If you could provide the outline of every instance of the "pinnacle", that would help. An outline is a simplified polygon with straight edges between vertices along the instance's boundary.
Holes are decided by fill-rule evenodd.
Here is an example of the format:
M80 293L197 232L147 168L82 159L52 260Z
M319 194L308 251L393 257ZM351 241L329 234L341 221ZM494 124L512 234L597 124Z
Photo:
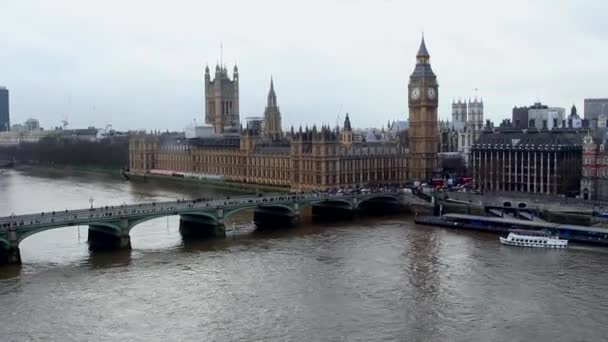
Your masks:
M430 57L425 44L424 36L422 36L421 44L419 50L417 54L417 57Z

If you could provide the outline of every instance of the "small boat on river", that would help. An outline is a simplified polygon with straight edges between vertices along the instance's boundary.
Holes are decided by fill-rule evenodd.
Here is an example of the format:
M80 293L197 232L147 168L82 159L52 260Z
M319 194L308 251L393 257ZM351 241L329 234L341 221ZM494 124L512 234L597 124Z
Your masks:
M500 242L505 245L524 247L551 248L566 248L568 244L568 240L560 239L559 236L553 235L549 232L541 231L511 230L506 238L502 237L499 237Z

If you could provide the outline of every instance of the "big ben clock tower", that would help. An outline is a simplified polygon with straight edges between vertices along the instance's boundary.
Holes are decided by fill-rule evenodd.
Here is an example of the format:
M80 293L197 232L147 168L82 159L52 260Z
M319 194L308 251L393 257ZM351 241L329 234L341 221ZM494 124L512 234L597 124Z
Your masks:
M433 172L437 167L438 138L437 125L438 91L438 86L435 75L432 70L429 61L430 57L425 45L424 36L416 57L417 61L415 69L411 75L408 88L409 124L408 138L409 144L409 155L408 162L409 178L415 180L426 181L431 178Z

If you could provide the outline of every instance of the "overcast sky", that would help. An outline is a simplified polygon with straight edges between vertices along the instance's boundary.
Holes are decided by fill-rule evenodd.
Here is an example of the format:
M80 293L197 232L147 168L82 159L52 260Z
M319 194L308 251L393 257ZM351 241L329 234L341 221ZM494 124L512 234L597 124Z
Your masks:
M354 1L307 0L303 1L227 0L162 1L0 0L0 84L10 89L12 123L21 122L30 117L38 118L45 127L57 126L67 116L71 127L103 126L110 124L119 129L181 129L194 119L203 119L203 73L206 62L213 69L220 56L220 41L223 45L223 60L230 72L236 60L240 69L240 118L262 115L272 73L284 126L317 123L335 124L337 116L349 112L354 127L384 126L387 121L407 118L407 85L423 30L439 85L439 118L450 118L452 99L474 97L476 92L484 100L486 117L497 121L510 116L512 106L530 104L539 100L550 105L566 107L576 104L582 114L584 97L608 97L608 1L604 0L512 0L499 2L483 0L439 1Z

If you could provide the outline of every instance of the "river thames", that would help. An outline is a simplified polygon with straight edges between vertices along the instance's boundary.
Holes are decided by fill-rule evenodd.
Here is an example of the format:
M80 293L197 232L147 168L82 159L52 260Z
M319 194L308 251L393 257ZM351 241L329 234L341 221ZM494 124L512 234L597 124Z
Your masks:
M131 232L132 250L91 254L87 247L87 227L70 227L47 231L27 238L20 244L23 266L0 266L0 334L2 341L168 341L578 341L603 341L608 337L608 249L573 245L566 250L522 249L500 245L496 235L455 231L415 225L409 215L327 224L304 223L296 227L268 232L256 232L250 222L247 214L236 218L237 233L221 240L181 242L178 216L144 222ZM234 195L238 193L196 184L127 182L116 176L80 172L22 171L12 170L0 176L0 216L90 207L89 198L93 197L95 206L189 198Z

